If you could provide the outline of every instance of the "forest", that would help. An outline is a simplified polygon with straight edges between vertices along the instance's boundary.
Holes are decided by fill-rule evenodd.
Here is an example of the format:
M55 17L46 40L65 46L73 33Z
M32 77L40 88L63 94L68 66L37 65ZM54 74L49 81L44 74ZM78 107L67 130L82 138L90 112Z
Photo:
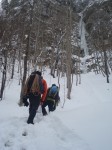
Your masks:
M81 83L81 74L86 73L93 71L96 75L101 74L105 77L105 82L109 83L109 77L112 71L112 1L110 0L102 1L104 0L77 0L16 0L2 0L0 8L0 98L2 101L4 91L6 86L6 82L14 79L15 75L15 67L18 71L17 72L19 77L18 84L21 85L20 102L20 106L22 103L22 93L25 82L28 75L33 71L38 69L44 72L44 67L50 68L50 73L53 78L58 77L58 82L60 87L60 78L66 77L67 85L67 98L70 99L71 97L71 92L73 81L73 75L77 76L76 77L76 85Z

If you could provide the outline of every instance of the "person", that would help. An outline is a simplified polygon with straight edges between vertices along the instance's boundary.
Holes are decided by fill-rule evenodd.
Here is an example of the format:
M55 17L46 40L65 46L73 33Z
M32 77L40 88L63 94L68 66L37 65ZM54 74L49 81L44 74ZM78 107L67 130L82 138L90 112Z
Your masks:
M46 80L42 77L42 82L44 90L44 91L41 98L41 104L42 106L44 102L47 94L47 84Z
M42 112L43 116L47 115L47 112L45 107L48 106L49 113L51 111L53 111L57 108L56 107L58 104L60 100L59 94L59 90L58 86L55 85L57 84L51 84L53 85L49 88L48 88L46 97L44 102L42 106Z
M24 88L24 92L23 101L25 107L26 105L26 108L29 104L29 116L27 122L29 124L34 124L33 119L34 121L34 118L36 115L37 110L41 102L42 103L43 103L45 99L47 92L47 83L43 77L42 78L41 73L40 71L36 71L32 73L31 73L30 77L27 80ZM42 95L42 100L41 98ZM29 98L29 103L28 101Z

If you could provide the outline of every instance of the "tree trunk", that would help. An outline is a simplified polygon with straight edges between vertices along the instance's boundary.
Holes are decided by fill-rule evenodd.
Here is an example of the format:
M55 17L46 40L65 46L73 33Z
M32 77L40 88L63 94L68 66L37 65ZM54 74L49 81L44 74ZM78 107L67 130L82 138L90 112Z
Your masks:
M12 60L13 58L12 63L12 70L11 75L11 79L13 79L14 73L14 69L16 57L15 58L16 52L16 50L14 50L14 54Z
M30 39L32 26L33 18L33 17L34 4L35 4L34 2L32 7L31 5L30 21L29 25L29 29L28 34L26 40L26 47L24 61L24 67L23 76L21 88L20 98L19 105L22 106L23 102L23 98L22 100L23 96L23 91L26 79L27 73L27 67L29 66L27 66L29 54L30 46Z
M29 54L29 36L31 35L29 34L27 38L27 46L26 46L25 57L24 57L24 71L23 71L23 79L22 78L21 93L20 93L20 102L19 103L20 106L22 106L23 103L22 97L23 97L23 88L24 88L25 82L26 81L26 76L27 76L27 62L28 62L28 54ZM29 32L30 33L30 32Z
M105 72L107 79L107 83L109 83L109 75L107 63L107 55L105 49L104 52L104 58L105 68Z
M6 75L7 69L6 71L7 67L6 68L7 64L7 52L5 50L5 55L4 60L5 58L4 62L4 66L2 76L2 81L0 93L0 97L1 101L3 97L3 93L5 88L6 79Z

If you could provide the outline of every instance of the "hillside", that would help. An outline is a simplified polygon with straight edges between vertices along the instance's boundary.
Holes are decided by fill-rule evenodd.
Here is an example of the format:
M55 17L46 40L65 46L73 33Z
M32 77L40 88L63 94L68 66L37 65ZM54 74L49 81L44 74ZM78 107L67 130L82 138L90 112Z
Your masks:
M61 101L59 105L55 111L51 113L44 117L42 116L41 111L41 107L37 112L34 125L28 125L26 122L28 115L28 108L24 107L19 107L17 103L19 98L20 90L20 86L17 84L18 82L17 78L8 84L5 93L4 101L0 101L0 134L1 132L0 141L0 150L38 150L47 150L45 149L54 150L75 150L112 150L112 122L111 118L112 110L112 76L110 77L111 83L109 84L105 83L105 79L101 75L97 76L93 73L92 73L82 75L82 83L77 86L73 83L72 96L71 100L66 99L65 104L63 109L62 107L64 99L64 81L63 77L60 81L61 85L60 93ZM49 86L53 83L57 83L57 79L51 78L49 75L49 71L47 70L44 75L45 80L46 79ZM75 81L75 75L74 78Z

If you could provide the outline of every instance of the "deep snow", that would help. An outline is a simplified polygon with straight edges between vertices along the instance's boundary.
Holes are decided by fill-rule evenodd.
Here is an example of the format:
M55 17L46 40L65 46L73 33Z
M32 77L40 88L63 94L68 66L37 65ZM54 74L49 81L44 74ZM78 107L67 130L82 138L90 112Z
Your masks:
M112 150L112 121L111 117L112 111L112 76L110 76L110 84L106 83L106 79L101 75L96 75L93 73L91 73L81 75L82 80L80 85L76 86L75 81L75 75L74 78L74 82L71 96L71 100L66 99L65 104L63 109L62 107L64 99L65 87L65 79L61 77L60 82L61 86L60 93L61 101L55 112L50 113L48 116L43 117L41 113L41 109L40 107L34 120L35 124L33 125L28 125L26 122L28 115L28 108L24 107L19 107L18 103L20 92L20 87L18 84L18 76L12 81L8 83L5 91L4 98L0 103L0 150ZM49 76L48 70L43 76L47 80L49 87L53 83L57 83L57 79Z

